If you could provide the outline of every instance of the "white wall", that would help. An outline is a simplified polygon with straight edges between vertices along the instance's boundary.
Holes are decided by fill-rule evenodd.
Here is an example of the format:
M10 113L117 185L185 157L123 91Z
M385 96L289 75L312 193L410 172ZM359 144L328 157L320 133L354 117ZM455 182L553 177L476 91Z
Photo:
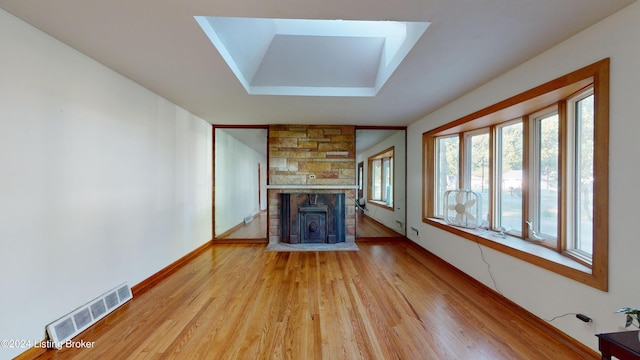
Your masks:
M389 210L385 208L367 203L367 210L366 215L371 217L388 227L403 235L405 234L405 172L406 164L405 130L400 130L384 140L362 153L358 154L357 163L362 162L364 166L363 170L364 174L363 179L363 196L367 199L368 173L368 158L394 146L394 189L395 193L393 210ZM376 130L367 130L371 132Z
M211 125L48 36L5 12L0 11L0 133L0 339L43 340L45 325L124 281L133 286L211 239ZM0 348L0 358L11 358L26 350Z
M422 174L422 133L560 76L607 57L611 57L610 164L610 178L609 293L600 291L487 248L483 250L498 288L505 296L541 318L549 320L556 316L573 312L586 314L595 320L591 325L582 323L573 316L565 316L550 323L592 348L597 349L595 333L620 331L625 318L613 311L622 306L640 307L640 288L638 262L640 247L637 228L640 198L638 154L638 136L640 132L639 105L640 73L640 4L636 2L619 12L426 117L410 126L408 133L408 190L410 194L420 194ZM419 196L408 196L408 226L414 226L420 230L419 237L410 230L408 236L421 245L490 287L494 287L476 244L420 222L422 207Z
M215 137L216 146L215 159L216 182L215 187L215 232L216 236L221 234L241 223L245 217L257 215L260 210L266 210L266 184L261 193L263 198L261 204L258 199L258 188L263 185L258 183L258 163L262 164L262 180L266 179L266 155L261 154L233 137L218 127Z

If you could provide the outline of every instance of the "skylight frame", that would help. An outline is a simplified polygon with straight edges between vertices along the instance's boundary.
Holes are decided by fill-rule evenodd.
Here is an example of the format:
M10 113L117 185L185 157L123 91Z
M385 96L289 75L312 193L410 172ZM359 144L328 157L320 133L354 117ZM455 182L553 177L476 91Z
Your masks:
M254 95L325 96L343 96L372 97L376 95L429 26L429 22L374 21L352 20L287 19L265 18L243 18L195 16L195 19L248 93ZM379 59L372 59L377 62L378 71L371 79L372 86L343 86L320 86L257 85L252 82L273 40L278 35L331 37L357 37L364 38L379 37L384 38L383 48Z

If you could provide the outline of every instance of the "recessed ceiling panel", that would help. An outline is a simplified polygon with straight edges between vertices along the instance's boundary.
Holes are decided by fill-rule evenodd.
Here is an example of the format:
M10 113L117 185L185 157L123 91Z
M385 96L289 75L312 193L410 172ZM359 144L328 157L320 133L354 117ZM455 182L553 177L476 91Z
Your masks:
M430 24L423 22L320 20L208 17L196 16L196 20L249 94L324 96L375 96Z
M378 71L384 43L384 38L366 37L344 37L277 35L273 40L251 82L251 86L290 86L325 87L374 87Z

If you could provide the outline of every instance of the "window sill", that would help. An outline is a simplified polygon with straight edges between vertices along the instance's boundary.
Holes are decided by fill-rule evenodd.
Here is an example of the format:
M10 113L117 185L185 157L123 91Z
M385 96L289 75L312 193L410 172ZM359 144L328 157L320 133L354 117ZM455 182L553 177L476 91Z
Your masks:
M440 219L430 218L425 218L423 222L460 236L506 254L564 276L601 290L606 291L600 284L598 280L594 275L592 269L576 261L557 252L539 245L514 237L508 235L504 238L496 236L496 232L484 229L469 229L452 226Z
M373 205L387 209L392 211L395 209L392 207L387 205L386 202L372 200L368 200L367 203Z

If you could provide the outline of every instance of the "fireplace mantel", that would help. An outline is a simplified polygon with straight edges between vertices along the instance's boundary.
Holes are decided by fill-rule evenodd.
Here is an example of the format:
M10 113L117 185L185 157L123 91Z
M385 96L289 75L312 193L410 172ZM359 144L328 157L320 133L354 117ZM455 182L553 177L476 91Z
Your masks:
M267 185L267 189L286 190L349 190L356 189L359 187L356 185L332 185L312 184L294 185L288 184L286 185Z

